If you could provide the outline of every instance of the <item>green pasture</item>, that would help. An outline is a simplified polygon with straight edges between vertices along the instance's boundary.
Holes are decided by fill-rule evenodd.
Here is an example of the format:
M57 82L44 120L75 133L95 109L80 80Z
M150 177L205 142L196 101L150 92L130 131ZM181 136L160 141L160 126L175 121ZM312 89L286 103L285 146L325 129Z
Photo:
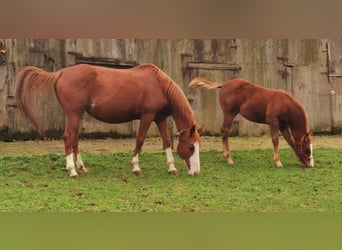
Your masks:
M130 166L131 152L105 153L83 153L83 159L90 172L73 179L69 177L64 167L65 161L63 154L22 155L0 156L0 211L49 211L62 212L81 211L116 212L120 211L131 212L256 212L342 212L342 149L330 148L318 148L314 151L315 163L315 168L302 168L289 148L282 148L280 153L284 168L280 169L276 168L272 158L273 154L271 149L248 150L236 150L232 152L235 166L227 166L220 150L201 151L201 175L193 177L188 177L186 168L182 161L176 156L176 165L179 171L178 177L172 176L167 173L166 159L164 153L157 152L153 153L149 152L142 153L140 160L143 173L139 176L132 175Z

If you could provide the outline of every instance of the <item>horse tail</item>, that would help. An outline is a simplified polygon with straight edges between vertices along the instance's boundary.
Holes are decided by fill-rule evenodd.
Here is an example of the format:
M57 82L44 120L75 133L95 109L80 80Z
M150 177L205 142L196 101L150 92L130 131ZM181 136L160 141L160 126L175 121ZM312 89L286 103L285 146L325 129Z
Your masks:
M222 88L223 83L213 82L203 78L199 77L198 77L196 78L195 78L190 82L188 86L189 88L204 87L208 89Z
M62 71L52 72L47 72L41 69L31 66L27 66L19 72L15 80L15 92L16 102L18 107L26 118L34 127L42 137L47 129L47 124L52 117L48 117L50 112L51 105L57 106L61 108L56 97L55 89L55 85L61 75ZM50 116L54 116L51 113Z

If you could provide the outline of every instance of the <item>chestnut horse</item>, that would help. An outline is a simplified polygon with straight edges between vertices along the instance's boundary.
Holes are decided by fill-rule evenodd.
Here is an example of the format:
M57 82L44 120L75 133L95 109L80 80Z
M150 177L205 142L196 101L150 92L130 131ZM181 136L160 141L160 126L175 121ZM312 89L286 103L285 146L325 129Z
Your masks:
M270 128L271 135L274 148L274 159L277 167L283 167L278 154L279 134L280 130L288 144L289 144L302 164L309 167L314 167L312 143L312 133L309 129L307 114L304 107L290 94L282 90L272 89L266 88L243 79L234 79L224 83L211 82L209 80L198 77L189 82L189 88L193 88L201 86L211 89L221 88L219 95L219 100L221 108L224 114L224 119L221 130L224 155L228 164L233 164L230 152L228 141L229 132L233 121L236 115L240 113L243 117L252 122L268 124Z
M161 136L166 154L169 173L177 174L171 149L171 141L167 126L167 117L172 115L178 131L179 139L177 152L187 165L189 175L196 175L200 173L199 145L200 139L199 134L202 128L197 127L193 112L187 98L175 82L162 71L153 64L140 65L130 69L115 69L81 64L65 68L51 73L32 66L25 67L19 73L16 79L16 96L17 104L26 117L41 135L45 132L37 118L38 110L34 110L32 103L50 92L54 92L66 116L65 130L63 135L66 159L66 168L69 172L70 178L79 174L75 171L74 155L76 160L76 165L81 172L88 172L81 158L78 147L79 139L79 127L82 115L86 112L98 120L109 123L120 123L140 119L140 124L136 139L136 145L131 163L133 167L133 173L140 174L139 157L148 129L153 121L156 123Z

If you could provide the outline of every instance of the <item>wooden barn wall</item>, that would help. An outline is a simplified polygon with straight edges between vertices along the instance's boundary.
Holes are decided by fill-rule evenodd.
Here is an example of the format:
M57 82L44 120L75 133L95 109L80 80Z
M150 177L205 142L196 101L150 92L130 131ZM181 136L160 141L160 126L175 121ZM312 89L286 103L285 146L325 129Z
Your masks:
M15 106L14 93L14 78L21 68L27 65L33 65L51 71L75 64L75 55L80 52L83 57L106 58L114 59L119 62L154 63L166 72L183 90L189 98L198 123L205 125L205 134L220 134L222 114L218 101L218 90L210 90L202 89L188 90L187 85L192 78L198 76L205 77L212 80L223 82L235 77L242 77L266 87L279 88L289 91L304 104L308 111L311 126L315 132L333 132L340 133L342 129L342 40L320 39L204 39L65 39L0 39L0 132L2 139L10 138L17 134L31 133L32 129ZM85 134L100 133L114 133L133 136L140 122L136 121L123 124L108 124L97 121L86 114L81 124L81 132ZM232 133L236 135L259 135L268 133L268 126L252 123L239 116L233 124ZM52 102L44 105L51 110L42 118L46 121L53 121L48 129L61 135L64 125L64 115ZM149 131L149 135L159 134L154 124Z

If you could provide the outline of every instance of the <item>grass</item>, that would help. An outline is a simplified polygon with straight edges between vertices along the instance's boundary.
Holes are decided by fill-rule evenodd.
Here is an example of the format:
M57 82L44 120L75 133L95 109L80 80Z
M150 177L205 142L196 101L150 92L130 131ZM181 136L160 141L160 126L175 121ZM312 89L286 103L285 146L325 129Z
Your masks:
M291 150L286 148L279 151L284 165L284 169L277 169L274 164L271 149L234 151L232 153L235 164L233 167L227 165L220 151L209 151L201 152L201 175L194 177L188 177L186 168L180 159L176 156L176 165L179 171L179 177L170 176L167 172L166 160L163 153L143 153L140 159L143 174L139 176L132 175L130 163L131 153L98 154L90 153L83 154L83 160L91 171L75 179L69 178L64 167L64 157L60 154L53 154L18 156L4 156L0 158L0 211L54 211L61 212L84 211L167 212L171 211L180 212L296 212L342 212L342 168L341 149L321 148L315 150L315 168L310 169L300 167Z

